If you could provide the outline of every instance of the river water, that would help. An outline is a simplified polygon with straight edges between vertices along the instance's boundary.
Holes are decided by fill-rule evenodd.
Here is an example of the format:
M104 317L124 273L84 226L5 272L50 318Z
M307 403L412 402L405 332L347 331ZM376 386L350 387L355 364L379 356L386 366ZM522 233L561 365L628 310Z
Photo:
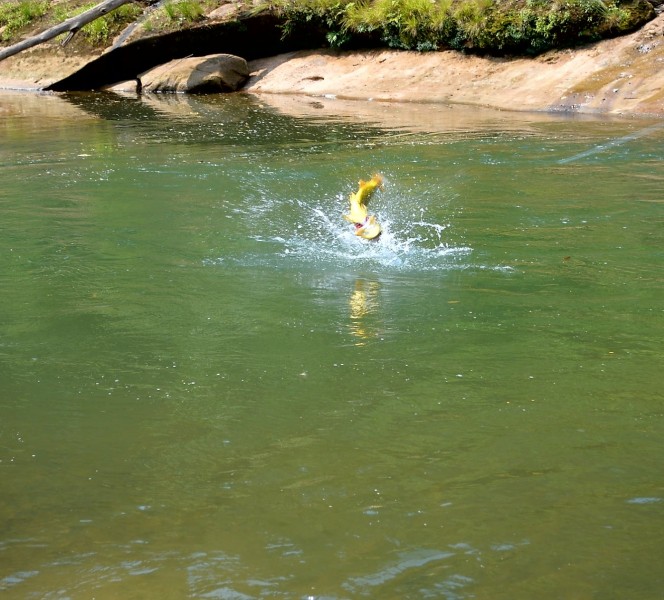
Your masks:
M106 95L39 96L6 93L0 96L0 589L3 598L428 599L661 599L664 588L664 271L664 127L653 120L506 113L467 108L248 97L135 99ZM341 216L358 179L382 172L386 186L371 202L385 232L376 244L357 239Z

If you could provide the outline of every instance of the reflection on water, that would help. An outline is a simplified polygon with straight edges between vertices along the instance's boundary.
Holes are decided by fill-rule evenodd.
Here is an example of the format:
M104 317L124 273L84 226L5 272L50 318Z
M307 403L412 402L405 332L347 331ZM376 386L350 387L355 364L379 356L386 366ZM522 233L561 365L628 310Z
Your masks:
M662 131L655 122L508 114L449 107L411 107L247 97L122 99L111 95L0 96L0 209L3 246L0 250L0 588L4 598L443 598L447 599L620 598L651 600L662 591L662 333ZM342 217L356 180L375 170L385 174L385 189L375 207L385 233L375 245L358 240Z
M380 285L378 281L368 281L362 277L355 280L354 287L349 299L350 329L353 335L357 338L356 345L364 345L370 340L376 338L379 334L379 330L372 318L375 313L379 312L379 297Z

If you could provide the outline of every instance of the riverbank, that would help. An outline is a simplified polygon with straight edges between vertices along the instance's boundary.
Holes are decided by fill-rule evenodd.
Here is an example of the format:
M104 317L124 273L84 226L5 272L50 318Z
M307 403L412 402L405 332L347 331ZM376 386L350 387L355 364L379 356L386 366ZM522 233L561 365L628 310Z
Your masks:
M297 52L251 62L252 76L244 89L251 93L287 94L375 101L458 103L512 110L658 115L664 116L664 14L636 33L571 50L551 51L535 58L502 58L482 57L451 51L424 53L384 50L364 52L312 51Z
M458 103L513 110L649 115L664 116L664 13L635 33L576 49L551 51L534 58L506 58L484 57L451 51L421 53L409 51L379 50L349 52L330 50L299 51L250 62L252 76L244 88L245 92L259 94L296 94L305 96L360 100L430 103ZM73 57L65 61L46 52L34 51L0 63L0 89L38 90L71 71L84 57Z

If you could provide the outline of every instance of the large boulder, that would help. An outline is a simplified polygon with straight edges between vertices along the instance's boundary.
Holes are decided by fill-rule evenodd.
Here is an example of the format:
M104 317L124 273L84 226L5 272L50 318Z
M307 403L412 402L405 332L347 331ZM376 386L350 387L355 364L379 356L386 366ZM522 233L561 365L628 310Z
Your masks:
M249 70L246 60L240 57L228 54L214 54L201 57L192 57L174 60L143 73L139 76L141 92L163 92L208 93L228 92L235 91L243 85L249 76Z

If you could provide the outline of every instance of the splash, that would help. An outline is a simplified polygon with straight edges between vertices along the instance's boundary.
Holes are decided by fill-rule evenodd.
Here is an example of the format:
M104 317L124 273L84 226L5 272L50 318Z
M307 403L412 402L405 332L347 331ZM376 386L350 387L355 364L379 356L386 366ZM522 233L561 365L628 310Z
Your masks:
M471 248L464 246L460 247L449 244L444 237L450 225L421 220L409 223L401 222L388 212L375 212L384 231L377 241L368 241L358 238L339 214L326 211L322 206L311 206L296 200L298 212L305 215L305 219L292 228L288 235L277 235L266 238L255 236L256 241L276 245L278 256L293 265L315 264L319 268L332 265L336 268L358 267L374 269L405 270L433 270L457 268L459 259L471 254ZM339 196L339 206L343 202Z
M472 247L454 244L450 239L451 217L442 222L429 215L426 208L415 206L408 199L410 194L392 189L371 207L384 231L376 241L363 240L354 234L353 229L342 217L347 203L347 194L341 193L327 199L322 191L320 200L285 198L286 193L267 189L255 190L256 196L248 200L245 205L234 209L234 219L240 218L250 224L248 238L254 242L248 252L236 257L226 256L215 261L248 266L266 266L280 269L359 270L382 272L399 271L434 271L467 268Z

